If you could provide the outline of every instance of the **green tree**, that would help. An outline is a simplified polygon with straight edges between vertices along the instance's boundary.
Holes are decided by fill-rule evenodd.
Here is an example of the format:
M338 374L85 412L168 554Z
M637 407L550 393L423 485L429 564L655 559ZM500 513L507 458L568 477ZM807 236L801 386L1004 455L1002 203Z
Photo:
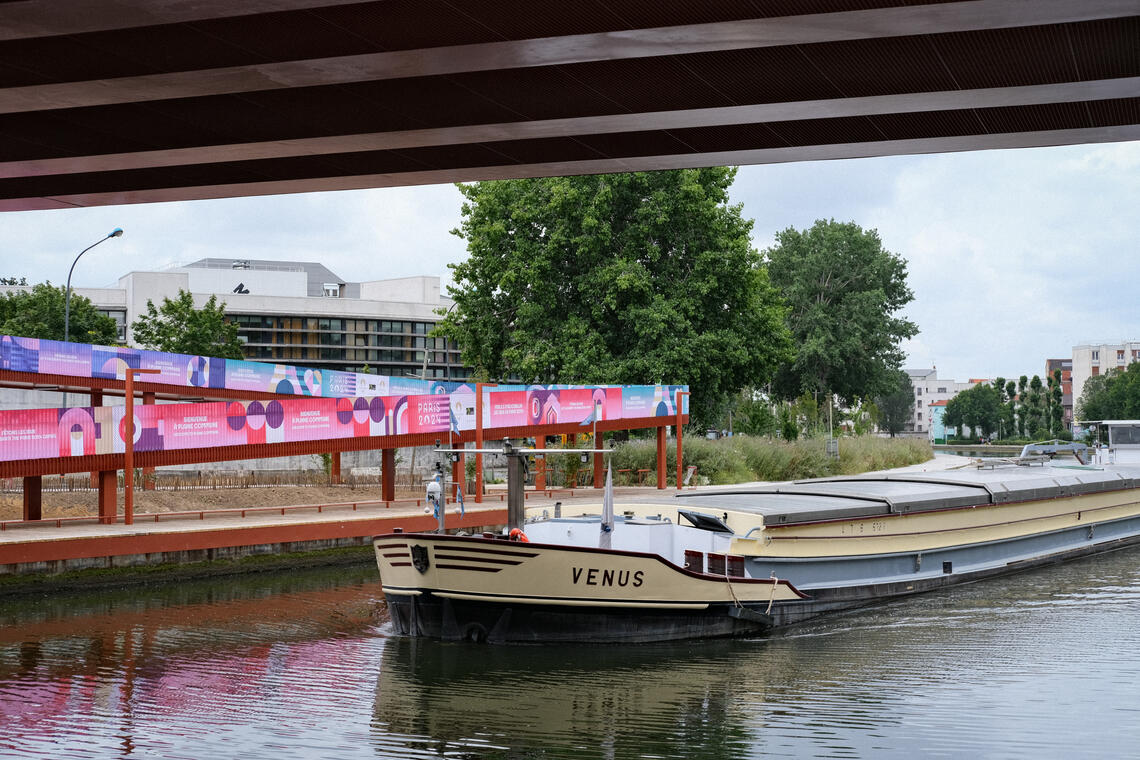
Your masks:
M733 426L733 432L751 435L762 435L773 436L777 433L778 423L777 417L772 410L770 400L755 389L748 388L740 392L734 409Z
M1018 433L1016 412L1017 404L1017 385L1015 381L1011 379L1006 382L1005 391L1006 403L1003 412L1004 418L1006 422L1005 430L1005 434L1010 437L1017 437Z
M1028 405L1028 377L1025 375L1021 375L1018 381L1017 406L1018 428L1020 436L1024 438L1028 436L1031 429L1027 426L1027 419L1030 413L1030 408Z
M1061 369L1055 369L1049 379L1050 414L1049 419L1050 435L1056 436L1064 432L1064 412L1062 378Z
M244 358L238 337L238 324L224 320L224 302L218 304L216 296L212 295L201 309L195 307L191 293L180 289L178 296L173 300L164 297L162 305L157 308L148 298L145 314L139 316L131 325L133 341L144 348L165 352L190 354L237 359Z
M875 404L878 408L880 427L894 437L903 430L905 426L910 419L915 399L913 386L907 373L897 369L892 376L893 381L889 391L875 398Z
M35 285L31 290L21 290L0 294L0 333L17 336L56 340L64 340L65 289L52 286L49 282ZM117 327L113 319L100 313L89 299L76 294L73 290L70 301L69 335L72 341L105 345L117 343Z
M1127 419L1140 419L1140 363L1132 362L1125 370L1113 369L1103 375L1090 377L1085 384L1078 402L1078 416L1084 420Z
M997 431L1001 413L1001 406L1000 397L996 389L990 384L980 384L959 394L958 398L964 398L963 422L976 432L988 437Z
M964 437L962 427L964 420L964 408L967 401L961 400L961 393L948 401L943 416L943 421L944 427L948 430L953 429L955 433L955 437L960 439ZM947 434L948 440L951 435Z
M1121 419L1120 415L1116 414L1115 406L1109 394L1108 382L1114 370L1110 370L1105 374L1091 376L1086 380L1080 397L1076 403L1076 414L1079 419L1091 421L1110 419Z
M787 229L778 233L776 245L765 252L772 281L789 305L788 322L796 348L794 361L779 370L775 385L776 393L791 399L805 392L837 395L849 404L860 396L893 393L897 387L895 372L904 358L899 342L918 333L916 324L895 314L914 298L906 283L906 260L884 249L876 230L865 231L856 224L819 220L808 230Z
M27 281L25 277L0 277L0 285L5 286L27 286Z
M702 424L718 424L733 394L744 388L765 385L791 353L783 306L750 239L751 223L727 200L735 169L721 168L487 182L458 186L465 199L458 236L466 240L469 258L452 266L454 284L448 289L456 304L434 331L461 344L464 359L482 379L516 377L526 382L639 383L682 383L691 385L690 410Z

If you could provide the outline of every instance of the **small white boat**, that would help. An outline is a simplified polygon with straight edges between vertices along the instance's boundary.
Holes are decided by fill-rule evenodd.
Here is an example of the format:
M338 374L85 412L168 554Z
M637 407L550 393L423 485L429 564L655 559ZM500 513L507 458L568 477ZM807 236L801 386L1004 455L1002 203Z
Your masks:
M949 472L882 474L804 481L778 486L686 492L672 499L623 505L605 547L602 510L596 507L574 516L535 515L518 528L528 541L512 541L508 535L389 534L373 538L381 580L397 634L497 642L646 641L756 633L831 612L1140 543L1140 465L1064 465L1046 460L1058 447L1039 446L1017 458ZM1118 446L1112 457L1117 461L1128 458Z

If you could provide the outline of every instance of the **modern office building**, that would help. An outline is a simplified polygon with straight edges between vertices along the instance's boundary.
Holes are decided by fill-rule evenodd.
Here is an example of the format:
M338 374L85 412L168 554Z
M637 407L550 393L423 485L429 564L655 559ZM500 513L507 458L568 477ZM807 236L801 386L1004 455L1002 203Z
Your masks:
M451 308L452 301L441 295L440 277L422 276L351 283L319 263L223 258L208 258L159 271L132 271L120 277L116 286L101 288L72 288L117 322L122 342L133 345L130 324L145 312L148 299L159 305L164 297L175 298L180 290L192 292L196 306L203 306L212 295L225 304L226 317L237 323L247 359L353 371L365 369L375 374L466 380L471 372L461 364L458 346L452 341L427 336L440 318L436 310Z
M1078 405L1085 384L1090 377L1104 374L1113 369L1124 369L1131 363L1140 359L1140 341L1125 341L1115 344L1084 344L1073 347L1071 372L1072 382L1072 395L1074 406Z

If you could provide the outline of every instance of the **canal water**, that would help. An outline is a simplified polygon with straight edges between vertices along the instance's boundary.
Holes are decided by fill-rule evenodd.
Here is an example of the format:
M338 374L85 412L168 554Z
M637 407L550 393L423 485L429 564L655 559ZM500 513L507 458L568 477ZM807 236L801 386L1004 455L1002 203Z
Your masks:
M1140 551L1133 549L837 616L764 638L657 645L513 647L410 641L390 635L373 567L323 569L180 584L0 601L0 757L39 758L434 758L880 758L1001 758L1140 757Z

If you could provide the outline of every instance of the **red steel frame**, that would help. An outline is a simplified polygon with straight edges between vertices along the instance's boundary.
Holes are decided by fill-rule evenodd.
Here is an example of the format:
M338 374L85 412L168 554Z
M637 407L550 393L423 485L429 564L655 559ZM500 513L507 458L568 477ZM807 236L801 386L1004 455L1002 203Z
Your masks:
M125 471L125 524L133 523L133 468L140 465L144 475L144 491L154 487L149 477L155 467L327 453L332 454L331 481L338 484L341 479L341 452L382 449L382 499L395 501L395 450L402 447L431 445L441 438L439 433L402 434L316 441L273 443L153 452L133 452L133 395L143 393L144 403L154 403L156 398L185 400L212 399L270 400L300 398L296 395L206 388L192 396L168 384L133 381L133 372L148 373L156 370L134 370L125 380L90 378L0 370L0 386L90 394L91 406L102 405L104 394L122 392L128 404L126 453L47 458L0 462L0 478L24 478L23 520L42 519L41 476L89 471L99 490L99 520L109 524L117 520L117 470ZM483 429L482 389L498 386L494 383L476 383L476 429L449 435L451 444L475 443L481 449L488 435L497 438L535 438L536 448L545 448L546 435L576 435L582 431L578 422ZM599 432L651 428L657 429L657 489L666 489L665 427L677 425L677 488L681 488L681 427L689 418L681 413L681 399L687 392L677 392L677 417L653 417L598 421L593 428ZM482 454L476 454L474 502L483 502ZM594 455L594 488L602 488L601 454ZM453 466L453 481L458 484L465 475L463 455ZM541 491L545 485L546 466L544 461L538 467L535 486Z

